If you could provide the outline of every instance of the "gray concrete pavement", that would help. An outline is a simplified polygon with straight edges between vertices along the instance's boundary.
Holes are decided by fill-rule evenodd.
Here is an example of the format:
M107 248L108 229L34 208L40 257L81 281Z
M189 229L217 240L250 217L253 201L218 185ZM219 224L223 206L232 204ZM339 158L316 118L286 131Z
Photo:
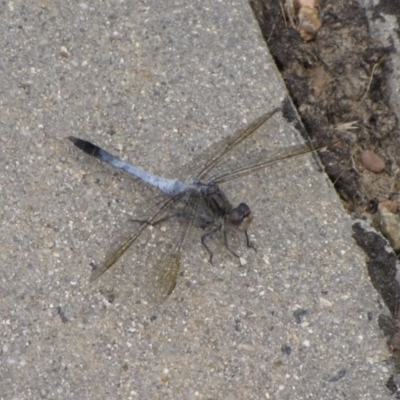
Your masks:
M207 255L198 243L189 246L182 265L185 271L171 297L154 311L141 302L136 279L147 264L145 240L129 253L115 268L93 285L89 285L90 261L101 261L119 226L139 213L141 196L136 183L78 152L65 138L68 134L86 138L154 172L169 176L178 163L187 164L192 154L223 138L278 104L287 94L246 1L219 1L55 2L40 0L29 2L7 2L1 9L1 127L0 188L2 223L0 229L1 316L0 399L358 399L389 399L384 386L389 373L387 349L376 322L380 307L378 296L368 281L364 255L351 238L351 222L330 184L311 156L294 159L225 186L234 203L248 201L256 217L250 233L258 252L238 247L247 264L242 268L221 248L213 265L208 264ZM300 141L298 133L279 115L259 134L256 146L272 148Z

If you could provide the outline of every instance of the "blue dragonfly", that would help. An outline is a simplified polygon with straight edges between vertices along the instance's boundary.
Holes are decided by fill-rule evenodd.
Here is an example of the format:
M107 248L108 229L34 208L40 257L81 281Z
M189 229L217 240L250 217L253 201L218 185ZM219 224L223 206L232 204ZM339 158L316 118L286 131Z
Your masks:
M258 118L232 136L207 149L194 166L187 182L177 179L169 179L158 176L125 161L90 142L73 136L67 137L73 144L85 153L129 174L143 183L157 189L162 195L162 200L154 201L154 205L148 205L142 218L133 220L135 226L125 239L114 249L109 254L92 273L90 281L95 281L120 259L123 254L136 243L146 229L174 221L178 222L171 241L157 266L154 285L160 299L166 298L174 289L181 271L181 260L186 241L190 236L192 226L200 227L204 232L201 237L202 245L209 256L209 262L213 261L213 253L208 244L208 240L221 231L225 247L240 262L240 255L229 245L230 232L243 233L248 247L253 247L249 241L248 230L253 219L250 207L245 202L233 207L220 185L224 183L241 177L285 159L314 151L308 144L300 144L277 149L266 154L262 151L249 152L242 163L235 159L229 163L224 163L227 155L251 137L272 117L282 108L277 107Z

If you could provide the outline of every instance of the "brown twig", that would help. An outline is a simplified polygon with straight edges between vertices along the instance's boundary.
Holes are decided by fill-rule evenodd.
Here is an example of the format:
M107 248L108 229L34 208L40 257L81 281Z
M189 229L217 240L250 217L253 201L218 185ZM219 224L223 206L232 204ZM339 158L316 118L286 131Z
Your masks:
M284 21L286 27L288 26L286 18L284 6L283 6L281 1L279 2L280 6Z
M373 77L376 67L378 66L380 62L374 64L371 74L366 91L365 92L360 101L361 102L363 102L368 92L369 92Z

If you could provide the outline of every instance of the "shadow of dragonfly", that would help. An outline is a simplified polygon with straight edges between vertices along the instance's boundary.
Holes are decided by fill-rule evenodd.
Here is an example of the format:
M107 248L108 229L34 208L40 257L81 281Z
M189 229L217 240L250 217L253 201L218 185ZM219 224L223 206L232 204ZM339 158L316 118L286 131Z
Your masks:
M209 148L198 161L199 168L194 167L188 174L190 179L187 183L182 180L162 178L126 162L97 146L85 140L71 136L67 138L84 152L106 163L133 176L146 184L158 189L162 194L162 199L147 207L144 217L133 221L135 226L122 243L118 245L92 273L89 281L93 282L109 269L139 238L148 227L174 222L173 237L157 263L153 285L159 299L165 299L174 289L181 270L181 259L184 246L188 239L192 226L200 227L204 232L201 237L202 246L208 253L211 264L214 255L206 242L217 233L221 231L225 246L240 264L240 257L231 247L229 242L231 232L243 232L248 247L253 247L249 241L248 230L253 218L250 208L245 202L234 207L219 185L244 176L282 160L317 150L306 144L296 145L278 149L266 154L261 151L248 152L247 157L239 162L234 157L229 164L222 161L236 148L254 135L256 131L282 108L277 107L257 119L227 139ZM226 164L226 168L218 168Z

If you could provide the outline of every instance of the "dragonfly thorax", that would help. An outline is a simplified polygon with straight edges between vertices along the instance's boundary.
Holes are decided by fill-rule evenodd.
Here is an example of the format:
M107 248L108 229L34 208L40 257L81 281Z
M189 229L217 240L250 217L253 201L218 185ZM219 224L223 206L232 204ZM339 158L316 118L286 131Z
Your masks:
M246 203L240 203L237 207L233 207L226 195L219 186L218 184L212 182L207 184L198 183L201 187L200 192L207 206L212 212L216 216L224 219L227 225L235 230L243 232L248 230L253 218L250 208Z
M206 207L210 209L214 215L221 218L225 218L228 213L229 213L233 206L229 201L227 197L218 184L211 182L206 184L198 182L198 184L200 187L200 193L206 205Z

